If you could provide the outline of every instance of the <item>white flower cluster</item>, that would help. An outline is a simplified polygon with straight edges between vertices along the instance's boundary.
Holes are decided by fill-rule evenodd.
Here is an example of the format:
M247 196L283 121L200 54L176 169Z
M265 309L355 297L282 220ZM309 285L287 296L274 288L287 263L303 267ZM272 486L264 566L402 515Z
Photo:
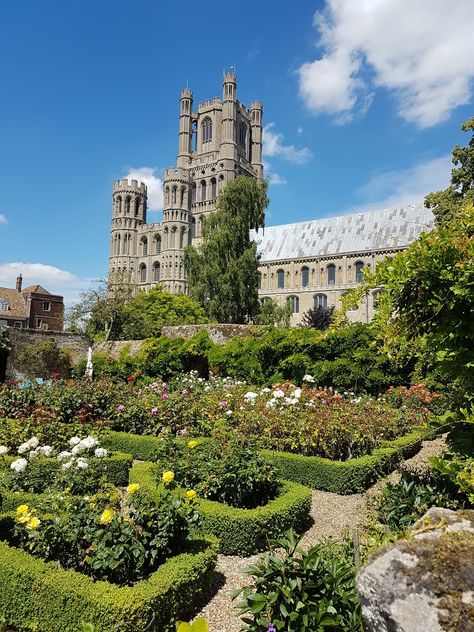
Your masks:
M303 382L311 383L315 383L315 380L313 376L309 374L305 374L303 377Z
M254 405L258 396L258 394L254 392L250 391L248 391L244 396L244 401L253 405Z
M299 404L302 393L302 388L295 388L290 394L290 396L286 396L282 389L275 389L272 394L272 398L266 403L266 408L281 408L285 406L293 406Z
M98 440L91 436L82 439L74 435L68 442L72 449L59 452L56 456L58 461L65 461L62 465L63 470L74 466L78 469L86 469L90 464L85 456L93 456L97 458L103 458L107 456L107 450L99 446ZM50 457L54 456L54 451L52 447L48 445L40 446L39 441L37 437L32 437L26 442L20 445L18 449L18 454L27 456L16 459L10 464L10 468L14 471L18 473L24 472L28 465L29 461L41 457ZM8 453L8 448L5 446L0 446L0 455Z

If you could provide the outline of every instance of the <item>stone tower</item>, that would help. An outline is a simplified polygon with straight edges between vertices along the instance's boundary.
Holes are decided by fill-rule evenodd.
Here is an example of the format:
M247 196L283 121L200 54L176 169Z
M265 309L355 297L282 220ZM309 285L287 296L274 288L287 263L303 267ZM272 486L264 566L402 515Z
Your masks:
M147 289L159 283L170 293L185 293L187 289L182 262L183 249L189 244L199 245L202 234L202 221L207 214L215 210L219 191L230 181L239 175L263 178L262 141L263 107L258 101L252 103L250 110L237 100L237 76L232 72L225 72L223 78L223 96L200 102L193 112L193 95L190 89L182 90L180 98L178 152L176 166L165 170L163 181L163 220L149 225L146 221L146 189L145 184L123 180L114 182L111 245L109 264L109 276L118 271L127 273L130 279L138 288ZM124 202L130 198L128 207ZM138 199L138 210L135 214Z

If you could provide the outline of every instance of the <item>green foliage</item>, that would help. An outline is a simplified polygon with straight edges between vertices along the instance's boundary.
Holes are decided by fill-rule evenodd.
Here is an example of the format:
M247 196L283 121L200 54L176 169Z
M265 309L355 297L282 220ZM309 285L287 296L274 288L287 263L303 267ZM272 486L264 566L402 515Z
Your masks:
M333 315L334 307L324 307L320 305L309 309L304 315L301 322L302 326L310 327L321 330L326 330L331 324L333 320Z
M266 298L260 305L258 313L254 316L253 321L255 325L269 325L277 327L289 327L291 319L292 311L291 305L289 301L286 301L281 307L274 299Z
M31 378L40 377L44 379L49 378L56 374L66 377L70 374L71 364L69 355L67 351L60 348L54 338L49 339L38 340L33 343L24 343L20 345L16 353L15 359L15 363L21 373Z
M452 163L456 166L452 169L451 176L451 184L447 189L440 191L428 194L425 199L425 206L432 209L438 224L446 224L454 219L462 206L467 201L474 202L474 134L470 140L469 145L465 147L455 146L452 153ZM462 131L474 131L474 116L472 118L464 122L462 126Z
M163 442L161 453L158 458L157 475L160 480L163 469L172 469L175 475L175 479L181 487L194 490L198 496L237 507L250 509L265 504L276 495L279 487L273 468L263 460L257 449L240 435L225 430L221 425L212 432L212 440L208 442L199 442L193 439L186 443L173 441Z
M258 260L256 244L250 240L249 230L263 228L265 208L268 204L267 191L267 183L246 177L237 177L224 188L219 195L216 212L209 215L205 220L203 226L203 241L199 249L189 245L184 252L184 264L187 275L190 296L201 304L210 318L221 323L245 323L252 319L259 310L258 293Z
M40 514L32 507L20 505L16 513L15 542L34 556L59 563L62 568L76 570L98 580L103 580L120 585L129 585L146 577L168 558L180 551L187 539L191 528L198 524L199 517L191 503L178 498L166 487L151 502L140 490L127 493L123 501L115 488L106 485L90 498L63 496L51 500L50 505L44 513Z
M282 480L276 497L265 504L252 509L243 509L198 497L196 504L202 520L202 531L216 536L219 540L220 552L226 555L240 555L247 556L266 549L268 545L268 538L281 536L289 527L300 533L307 529L311 504L311 490L298 484ZM149 462L136 462L130 472L130 482L137 483L152 499L157 491L154 464ZM136 446L145 438L137 437Z
M82 622L87 621L98 632L143 632L147 629L174 632L176 621L189 617L210 589L217 555L217 541L211 537L197 539L188 543L183 552L166 560L147 580L137 583L132 587L121 587L105 582L97 582L82 574L58 568L4 542L0 542L0 620L19 630L47 630L51 632L61 632L81 629Z
M8 335L7 328L2 326L0 326L0 351L9 351L10 349L10 341Z
M191 624L183 622L177 624L176 632L208 632L209 628L207 623L204 618L198 618Z
M272 542L272 552L244 571L253 578L253 584L234 593L234 598L240 595L242 600L237 606L245 624L243 629L249 632L264 632L280 630L287 632L310 632L334 629L341 631L361 632L363 631L360 604L355 585L355 571L353 566L330 541L318 544L307 550L298 547L298 541L293 531L289 531L281 538ZM284 550L283 559L279 550Z

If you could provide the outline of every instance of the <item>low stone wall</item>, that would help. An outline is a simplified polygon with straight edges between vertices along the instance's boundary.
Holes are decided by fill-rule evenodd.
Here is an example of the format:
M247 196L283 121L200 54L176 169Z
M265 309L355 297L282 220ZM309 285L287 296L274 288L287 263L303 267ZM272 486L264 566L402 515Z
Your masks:
M243 336L250 336L260 328L254 325L234 324L202 324L200 325L192 325L166 326L161 329L162 335L171 338L182 338L187 339L192 337L201 331L206 330L211 340L216 344L224 344L236 337Z
M118 341L98 342L93 344L93 353L106 353L111 358L115 360L119 357L122 352L125 351L132 356L136 355L140 350L145 341L141 340L133 340L129 341Z
M10 350L8 354L6 365L6 378L18 379L21 375L15 366L16 350L23 344L34 344L37 340L54 339L59 347L68 351L73 364L86 359L89 346L91 345L90 339L85 335L59 332L28 330L22 330L8 327L7 332L10 342Z

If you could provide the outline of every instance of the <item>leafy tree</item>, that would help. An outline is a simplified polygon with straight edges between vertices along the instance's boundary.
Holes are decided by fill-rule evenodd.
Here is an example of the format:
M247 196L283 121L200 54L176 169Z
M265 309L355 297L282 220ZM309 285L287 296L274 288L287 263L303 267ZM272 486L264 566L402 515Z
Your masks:
M253 321L255 325L273 325L277 327L289 327L292 312L290 303L287 300L284 305L280 306L274 299L266 299L261 305L258 313L254 316Z
M301 325L321 330L327 330L333 320L333 315L334 307L324 307L320 305L309 309L303 316Z
M0 327L0 351L9 351L10 349L10 343L6 327L1 326L3 327Z
M452 161L455 166L452 170L451 177L451 184L447 189L436 192L432 192L425 197L425 206L432 209L438 224L444 224L450 221L457 213L466 201L474 202L474 133L467 147L455 146L452 153ZM462 131L474 131L474 116L462 124Z
M199 249L189 245L184 251L184 263L187 274L190 296L200 302L210 319L225 323L246 323L257 314L259 309L258 292L258 257L256 244L250 238L249 229L257 230L264 226L265 209L268 203L266 182L246 177L238 177L226 186L219 196L216 212L205 218L203 229L203 241Z
M47 339L43 340L38 340L30 344L26 343L21 345L16 353L15 364L21 372L31 378L39 377L46 378L50 378L55 373L59 373L63 377L68 376L71 368L71 364L69 355L67 351L59 347L54 339Z

